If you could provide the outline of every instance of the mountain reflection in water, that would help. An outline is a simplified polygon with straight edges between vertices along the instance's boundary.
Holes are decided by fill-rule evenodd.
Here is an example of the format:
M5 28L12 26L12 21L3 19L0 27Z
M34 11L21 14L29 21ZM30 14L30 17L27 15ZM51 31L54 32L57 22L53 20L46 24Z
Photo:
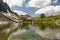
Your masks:
M45 26L44 28L43 27L44 25L42 26L43 29L41 30L41 24L40 27L38 25L30 25L30 26L28 24L23 24L21 27L22 27L22 29L19 29L17 31L13 33L9 36L8 40L60 40L60 30L59 29L57 29L54 27L54 29L51 28L50 27L47 27ZM28 27L28 29L26 29L25 27ZM26 26L24 27L24 26ZM29 27L28 27L29 26ZM45 27L46 27L46 28ZM25 28L25 29L24 28ZM44 28L45 28L45 29ZM44 29L44 30L43 30Z
M60 40L60 26L58 26L54 24L32 24L34 25L25 23L20 23L17 27L16 23L15 25L17 28L18 29L14 29L14 26L13 24L12 26L10 27L15 30L12 32L11 33L12 29L10 32L8 33L2 32L1 30L0 35L0 40ZM11 28L7 28L6 30L9 29Z

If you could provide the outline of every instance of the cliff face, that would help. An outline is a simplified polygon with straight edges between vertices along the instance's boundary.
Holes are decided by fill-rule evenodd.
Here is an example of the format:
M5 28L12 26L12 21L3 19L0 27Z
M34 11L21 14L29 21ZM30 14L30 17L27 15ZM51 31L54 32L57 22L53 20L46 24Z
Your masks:
M8 20L1 12L0 15L0 21L8 21Z
M14 17L10 15L10 16L7 14L5 15L3 12L0 12L0 31L4 31L5 32L5 31L8 32L17 28L18 25L18 23L15 23L17 21L13 19ZM9 30L9 31L6 30ZM11 27L12 27L12 28ZM11 29L10 28L11 28Z
M2 12L0 12L0 20L4 21L13 22L18 22L18 20L19 18L14 15L13 15L10 13L6 13L6 14Z
M1 12L0 15L0 25L3 24L8 24L9 22L9 21Z
M11 15L12 14L8 15L10 13L6 14L2 13L4 12L0 12L0 25L3 24L1 25L6 24L7 24L11 22L17 22L15 19L14 15L11 16Z
M11 15L10 16L8 19L7 15L3 15L4 12L4 14L9 14L10 11L10 15L11 14L14 16L19 17L18 14L12 11L7 3L3 2L3 0L0 0L0 12L3 12L3 13L0 13L0 19L5 21L6 19L9 20L13 21L14 20L10 19Z

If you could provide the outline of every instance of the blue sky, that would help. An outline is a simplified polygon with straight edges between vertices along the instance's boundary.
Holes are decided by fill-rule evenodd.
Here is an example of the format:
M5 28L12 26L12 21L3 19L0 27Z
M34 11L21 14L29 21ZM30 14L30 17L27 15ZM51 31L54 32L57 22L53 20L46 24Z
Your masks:
M26 13L32 16L36 16L43 13L46 15L51 15L55 13L55 14L59 14L60 9L59 11L58 9L60 8L60 0L22 0L24 1L20 0L21 1L18 3L20 6L17 5L17 3L19 0L15 0L18 1L14 3L16 4L12 3L12 0L9 4L9 1L5 0L8 4L9 5L11 6L9 7L13 10L15 10L22 11L24 15L24 13ZM12 4L10 4L10 3L11 3ZM46 11L46 9L47 9L47 10Z

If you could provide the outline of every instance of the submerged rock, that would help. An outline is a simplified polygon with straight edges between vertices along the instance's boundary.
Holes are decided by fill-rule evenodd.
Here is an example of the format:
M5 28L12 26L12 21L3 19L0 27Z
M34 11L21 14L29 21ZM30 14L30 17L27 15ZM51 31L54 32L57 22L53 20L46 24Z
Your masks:
M43 40L39 35L35 34L25 33L23 33L19 35L14 35L9 38L8 40Z
M39 35L35 32L35 28L31 28L31 29L23 31L21 30L18 31L14 33L9 36L8 40L50 40L48 38L44 38ZM22 33L20 32L22 31Z

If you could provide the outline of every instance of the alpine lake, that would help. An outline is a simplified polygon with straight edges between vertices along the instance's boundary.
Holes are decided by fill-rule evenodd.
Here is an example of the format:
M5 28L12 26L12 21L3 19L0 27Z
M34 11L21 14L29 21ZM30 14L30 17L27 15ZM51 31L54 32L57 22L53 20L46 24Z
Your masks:
M0 40L60 40L60 25L53 24L49 24L37 23L34 24L30 23L11 23L13 24L9 24L6 26L7 25L1 26L0 31Z

